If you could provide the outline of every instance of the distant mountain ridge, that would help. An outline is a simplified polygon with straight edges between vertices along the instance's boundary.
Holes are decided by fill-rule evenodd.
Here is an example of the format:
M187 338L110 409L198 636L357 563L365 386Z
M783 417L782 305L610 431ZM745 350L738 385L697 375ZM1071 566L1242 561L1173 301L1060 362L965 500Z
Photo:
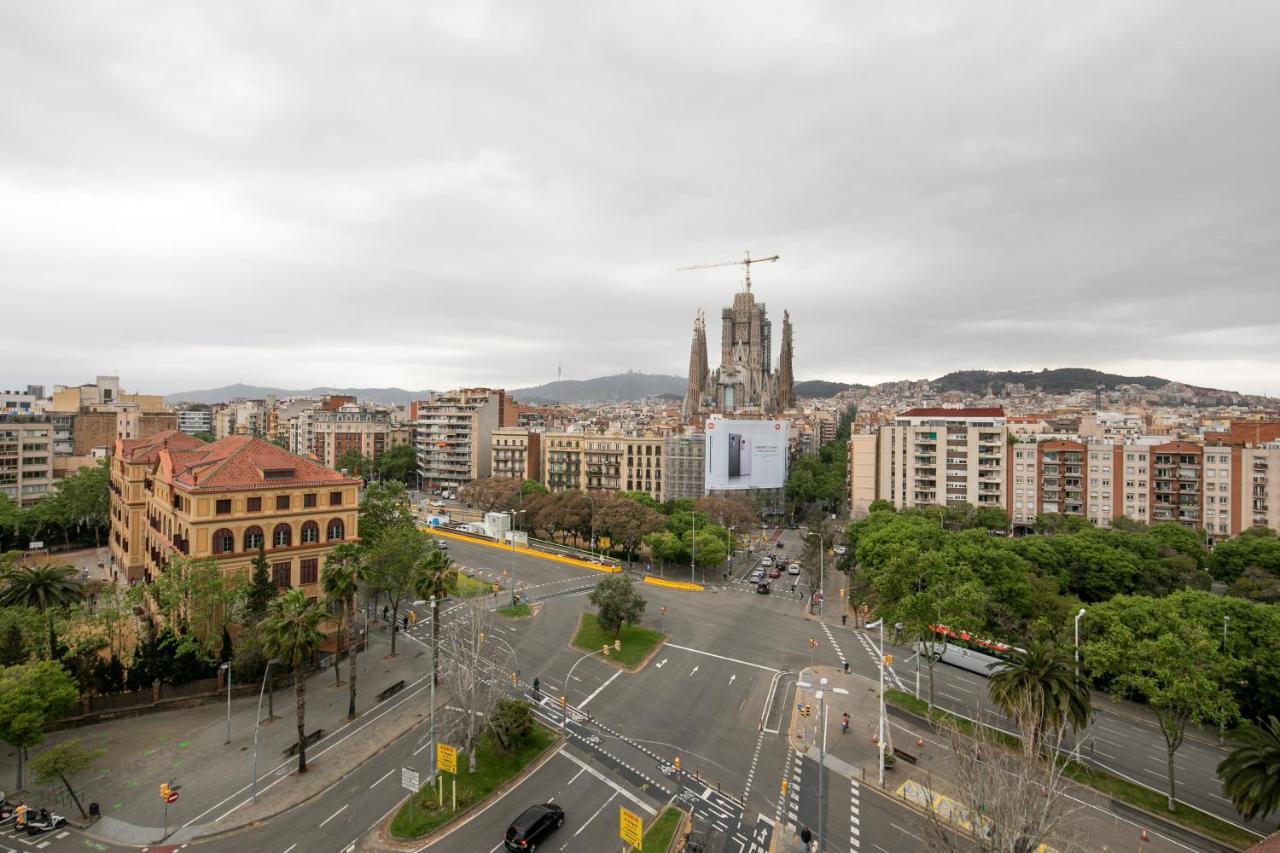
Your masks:
M350 395L362 400L389 405L399 405L416 400L424 399L430 391L411 391L395 387L387 388L344 388L322 387L300 390L236 383L218 388L182 392L166 395L165 401L169 403L201 403L210 405L240 399L260 399L269 394L278 398L293 397L318 397L328 394Z
M687 387L687 379L679 376L629 372L583 380L560 380L529 388L513 389L509 393L516 400L527 405L540 405L551 403L615 402L641 399L663 395L674 395L682 400Z
M969 370L952 372L931 381L932 386L937 390L979 394L985 394L990 387L997 395L1007 383L1021 383L1031 390L1039 388L1046 393L1060 394L1083 390L1094 391L1100 384L1111 391L1120 385L1139 385L1153 390L1170 384L1170 380L1152 376L1127 376L1107 373L1087 368L1061 368L1036 371L1001 371Z

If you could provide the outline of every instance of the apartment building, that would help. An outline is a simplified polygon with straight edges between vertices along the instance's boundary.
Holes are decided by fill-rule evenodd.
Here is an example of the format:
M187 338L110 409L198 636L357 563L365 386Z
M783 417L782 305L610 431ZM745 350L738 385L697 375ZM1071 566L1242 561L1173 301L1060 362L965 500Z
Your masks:
M584 489L584 462L585 436L580 433L545 433L542 442L543 450L542 454L543 464L541 481L551 492Z
M1153 523L1172 521L1191 527L1203 527L1204 448L1200 445L1188 442L1172 442L1151 447L1151 519Z
M503 419L504 413L514 420L516 408L504 391L485 388L472 388L431 394L428 399L411 405L411 415L415 423L415 441L419 471L426 488L456 488L471 480L490 476L492 460L492 434L495 429L508 425Z
M856 465L852 482L861 482L865 497L865 476L875 476L877 496L890 501L899 508L966 502L976 506L1004 506L1007 430L1003 409L998 408L918 408L907 411L879 430L874 475L866 471L865 447L860 469Z
M203 409L194 409L190 410L180 410L176 413L176 429L190 435L202 434L213 434L213 414L211 410Z
M113 563L132 583L151 580L175 554L196 558L214 558L225 573L248 573L252 559L262 550L270 562L273 580L279 587L302 587L310 597L319 594L319 575L324 559L337 544L358 540L358 479L345 477L321 465L251 436L232 436L209 444L175 430L142 439L117 440L111 468L111 531L109 544Z
M409 443L408 429L392 426L389 412L363 410L353 404L348 404L336 411L314 411L310 413L311 453L324 465L336 469L344 455L354 452L376 463L387 449L396 445Z
M498 478L530 479L540 481L543 476L541 454L542 433L517 426L504 426L494 430L491 437L491 476Z
M849 484L851 513L853 518L860 518L866 515L872 502L877 499L878 472L877 468L878 450L878 435L874 433L852 434L849 439L848 452L847 479Z
M703 433L669 434L663 438L663 477L661 500L666 501L683 498L699 498L705 495L705 437Z
M0 415L0 492L21 506L30 506L48 494L53 486L53 428L47 417L14 415Z
M213 412L213 435L218 439L236 435L264 436L270 434L276 402L274 396L269 395L261 400L239 400L218 405Z
M663 491L663 458L664 439L660 436L651 434L643 436L629 436L624 439L625 447L625 454L623 458L623 490L643 492L656 500L661 500Z
M0 415L31 415L43 413L42 399L43 395L43 387L28 385L24 391L10 390L0 391Z

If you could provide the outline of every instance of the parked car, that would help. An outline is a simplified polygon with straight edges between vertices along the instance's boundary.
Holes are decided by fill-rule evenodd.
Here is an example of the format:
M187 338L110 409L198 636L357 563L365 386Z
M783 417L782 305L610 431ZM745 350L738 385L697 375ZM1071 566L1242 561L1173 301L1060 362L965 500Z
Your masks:
M504 843L508 850L533 852L538 844L564 823L565 814L563 808L553 803L546 803L529 807L515 819L506 832Z
M779 578L781 575L781 570L777 566L773 566L768 573L769 578Z
M788 567L788 574L795 576L801 574L801 565L797 562L792 562Z
M846 552L846 546L842 545L836 545L833 550L836 555L844 555Z

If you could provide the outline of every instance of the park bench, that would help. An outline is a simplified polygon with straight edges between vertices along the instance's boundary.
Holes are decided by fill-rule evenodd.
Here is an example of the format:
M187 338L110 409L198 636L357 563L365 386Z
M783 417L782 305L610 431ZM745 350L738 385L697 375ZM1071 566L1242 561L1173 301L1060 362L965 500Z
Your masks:
M380 702L394 695L404 688L406 683L404 680L400 680L376 694L376 698Z
M912 764L916 764L918 760L917 756L903 750L895 746L894 745L893 750L894 755Z
M317 729L304 737L304 741L307 746L314 744L322 738L324 734L324 729ZM297 754L299 750L299 744L295 741L283 752L287 756L292 756Z

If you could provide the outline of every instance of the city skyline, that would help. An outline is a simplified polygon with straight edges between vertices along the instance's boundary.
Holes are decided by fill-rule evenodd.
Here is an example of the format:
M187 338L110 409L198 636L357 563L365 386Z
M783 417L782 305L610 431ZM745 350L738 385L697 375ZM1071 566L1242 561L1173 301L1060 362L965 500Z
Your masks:
M116 371L143 390L170 391L237 381L282 385L529 386L565 373L580 378L631 370L683 374L688 318L740 284L736 269L675 272L679 266L733 259L746 249L783 258L755 276L761 300L788 308L804 336L801 377L858 382L941 375L952 369L1082 366L1265 394L1279 349L1272 287L1280 267L1268 188L1277 177L1277 121L1265 105L1279 61L1280 8L1260 3L1212 9L1190 3L959 10L947 3L911 12L814 8L779 18L767 7L735 6L731 18L705 8L650 7L607 18L570 4L501 12L470 4L367 15L284 6L249 16L230 6L114 6L67 13L58 3L8 7L3 13L6 126L0 133L0 184L6 196L0 263L13 316L52 316L60 345L42 346L48 323L16 325L0 350L0 386L77 381Z

